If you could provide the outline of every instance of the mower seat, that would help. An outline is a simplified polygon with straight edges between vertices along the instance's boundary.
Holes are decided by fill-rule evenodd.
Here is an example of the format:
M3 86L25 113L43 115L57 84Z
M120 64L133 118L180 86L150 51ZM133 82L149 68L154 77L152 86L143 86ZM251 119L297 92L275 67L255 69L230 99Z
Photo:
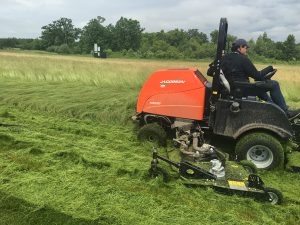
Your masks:
M246 89L249 90L249 89L254 93L256 93L262 90L266 92L269 91L270 91L270 87L268 87L268 84L264 81L257 81L254 83L245 82L235 81L234 84L235 87L233 95L237 98L249 97L244 94ZM254 96L252 97L257 97L255 96Z
M251 89L255 91L255 89L257 89L256 85L255 83L243 82L235 81L234 84L235 87L233 92L234 92L233 94L235 98L240 98L247 97L244 93L246 89Z
M223 97L228 97L231 99L237 98L241 99L242 98L246 98L250 100L256 100L256 96L247 96L243 93L246 92L243 90L248 89L253 89L254 92L256 90L254 89L261 88L258 86L262 83L260 82L253 83L243 82L234 82L234 87L232 87L226 78L222 70L220 72L220 82L224 88L221 91Z

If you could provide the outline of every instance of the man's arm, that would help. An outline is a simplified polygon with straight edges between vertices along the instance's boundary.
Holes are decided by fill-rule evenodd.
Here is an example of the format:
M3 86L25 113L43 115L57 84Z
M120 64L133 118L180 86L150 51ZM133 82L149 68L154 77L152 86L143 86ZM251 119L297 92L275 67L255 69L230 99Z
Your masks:
M245 71L247 75L251 77L255 80L259 81L264 80L264 78L262 72L257 70L253 63L246 57L244 57L244 59L243 66Z

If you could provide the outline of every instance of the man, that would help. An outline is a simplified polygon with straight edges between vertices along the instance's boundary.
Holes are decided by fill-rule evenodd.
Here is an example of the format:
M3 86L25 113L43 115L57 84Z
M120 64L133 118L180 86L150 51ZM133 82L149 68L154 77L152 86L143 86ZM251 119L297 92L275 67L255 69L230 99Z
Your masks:
M223 72L231 85L234 89L234 82L237 81L246 82L250 82L248 77L252 77L256 81L263 81L260 88L253 89L249 88L244 90L244 96L257 96L265 101L272 102L278 105L287 115L290 120L295 118L300 115L300 110L289 111L287 106L278 82L274 80L265 79L265 75L274 70L272 66L269 66L259 72L247 56L247 51L249 47L248 43L243 39L237 39L232 45L232 52L224 56L223 58L221 67ZM271 97L269 96L267 92L270 92Z

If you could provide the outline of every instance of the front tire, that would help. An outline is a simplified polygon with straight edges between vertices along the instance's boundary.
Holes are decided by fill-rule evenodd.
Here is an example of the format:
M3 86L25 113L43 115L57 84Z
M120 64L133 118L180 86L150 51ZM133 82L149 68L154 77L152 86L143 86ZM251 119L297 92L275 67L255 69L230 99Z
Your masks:
M282 166L284 162L284 151L282 146L280 142L276 138L269 134L261 132L254 132L256 133L251 133L244 136L237 142L235 150L238 160L249 160L253 162L258 169L266 169L270 170Z
M278 190L273 188L270 188L266 187L265 189L266 197L268 202L273 205L280 204L283 202L283 197L282 193Z
M164 146L166 145L167 135L165 131L159 124L155 123L145 124L139 131L138 134L138 139L141 141L146 141L154 143L158 145L159 146Z

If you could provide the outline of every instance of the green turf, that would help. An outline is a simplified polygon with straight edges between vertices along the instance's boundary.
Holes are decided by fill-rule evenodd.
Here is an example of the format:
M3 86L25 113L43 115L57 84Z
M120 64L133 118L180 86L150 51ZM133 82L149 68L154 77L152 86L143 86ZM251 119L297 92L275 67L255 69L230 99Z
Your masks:
M14 210L19 210L21 215L26 214L28 221L40 221L40 224L45 224L59 216L67 224L73 221L75 224L86 223L139 224L181 224L186 223L197 224L200 220L205 224L217 224L221 221L228 223L275 223L297 224L299 220L299 175L285 172L266 172L262 175L268 185L281 189L286 197L284 206L273 206L247 198L236 196L228 196L218 194L209 189L189 189L182 186L174 177L170 184L163 184L161 179L149 180L146 175L149 167L151 156L149 145L141 145L136 139L134 127L130 125L124 126L113 125L91 121L37 114L29 110L4 109L1 107L2 112L1 122L6 123L15 123L23 126L18 127L0 127L0 163L1 167L0 186L3 197L1 201L4 206L8 196L13 196L10 202ZM47 216L44 221L35 210L43 207L46 211ZM11 211L7 214L7 222L12 219L9 215ZM165 154L162 148L160 153Z
M10 67L0 71L0 122L7 124L19 124L20 126L0 127L0 224L18 225L23 224L168 224L300 224L300 175L285 171L259 172L267 186L273 187L282 191L285 198L283 205L276 206L235 195L231 196L219 194L210 189L192 189L184 186L176 179L176 173L166 165L162 165L165 169L169 170L172 178L170 183L164 184L161 178L149 179L147 175L151 159L151 144L142 144L137 140L135 127L128 118L135 112L135 105L141 83L138 82L129 87L122 85L122 80L113 82L95 83L87 81L79 76L77 80L60 79L48 80L52 70L45 70L46 79L33 79L27 75L31 67L22 62L26 72L23 78L19 62L15 71ZM169 154L176 154L169 146ZM165 149L159 149L161 154L165 154ZM63 65L58 61L55 68ZM34 72L39 74L42 69ZM10 76L3 76L9 72ZM66 61L67 67L71 66ZM42 63L46 62L39 58ZM16 76L11 76L15 72Z

